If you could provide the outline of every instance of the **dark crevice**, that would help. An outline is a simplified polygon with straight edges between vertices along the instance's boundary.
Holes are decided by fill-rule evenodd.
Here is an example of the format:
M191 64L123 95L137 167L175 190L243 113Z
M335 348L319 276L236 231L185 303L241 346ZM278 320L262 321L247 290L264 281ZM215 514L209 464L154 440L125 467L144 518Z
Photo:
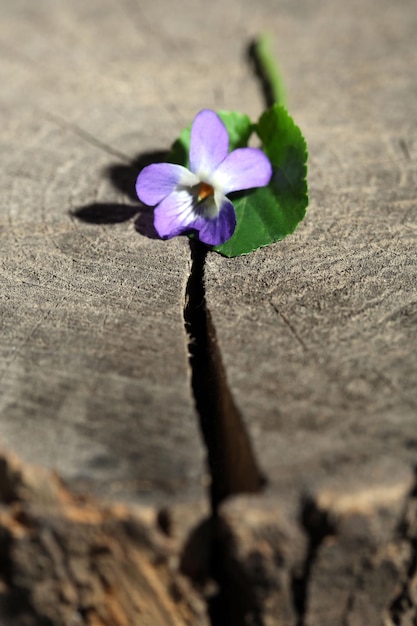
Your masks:
M184 313L185 325L189 338L189 347L192 387L204 442L206 446L211 479L211 501L215 512L220 502L230 495L241 493L256 493L260 491L265 482L257 464L247 431L228 386L214 327L206 305L204 281L204 268L207 251L204 245L193 239L190 243L192 264L186 291L186 301Z
M302 507L300 521L308 537L308 544L306 557L301 572L293 575L292 582L292 592L293 604L298 618L296 626L304 626L308 602L309 586L313 566L316 560L320 546L326 537L334 534L334 529L331 523L327 512L319 509L313 500L306 500Z
M186 290L184 318L189 341L189 357L191 369L191 382L202 435L207 452L207 460L211 478L210 491L212 513L203 530L199 529L199 534L203 533L208 542L208 575L217 582L218 592L207 600L209 617L213 626L240 626L244 623L244 616L253 603L249 584L241 578L239 571L225 571L230 561L224 551L232 550L232 540L217 514L218 507L224 499L235 494L260 492L266 481L258 467L246 428L229 389L212 319L206 305L204 273L207 248L196 240L190 240L192 266ZM192 571L186 560L192 551L190 539L188 548L184 550L182 568L198 585L207 571Z
M212 621L212 626L265 626L263 614L264 607L263 599L268 593L268 581L264 579L257 570L254 578L251 568L242 563L239 557L239 549L234 532L224 519L219 518L215 524L214 533L214 553L216 557L213 563L214 578L218 583L220 591L217 598L217 621Z

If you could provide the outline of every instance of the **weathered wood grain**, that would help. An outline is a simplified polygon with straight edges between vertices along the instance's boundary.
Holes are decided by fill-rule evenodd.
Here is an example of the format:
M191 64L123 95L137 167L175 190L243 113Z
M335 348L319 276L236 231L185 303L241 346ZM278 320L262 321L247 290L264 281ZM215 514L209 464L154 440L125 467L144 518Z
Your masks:
M26 461L58 471L74 491L139 505L138 516L145 516L147 532L155 532L157 519L173 534L169 557L171 573L167 578L156 564L161 552L152 540L139 560L163 595L149 593L147 574L124 572L123 555L135 549L112 513L101 515L103 504L89 503L87 509L96 509L95 525L65 517L55 499L45 511L42 488L34 493L34 526L11 538L13 548L9 560L1 559L0 575L7 599L28 595L35 623L71 624L146 623L195 623L195 615L169 604L173 585L182 585L178 564L189 534L207 515L205 454L190 388L187 340L182 313L190 264L188 242L179 240L165 244L137 233L134 218L139 215L140 227L149 226L132 194L140 154L168 147L182 121L162 95L174 81L155 78L165 52L163 44L153 47L154 36L128 6L107 3L2 2L0 32L1 76L0 209L1 334L0 343L0 441ZM114 547L105 558L117 584L113 603L122 607L117 621L107 605L106 583L88 567L89 552L103 534ZM77 607L77 590L65 595L70 582L65 574L68 561L81 559L81 578L89 579L97 594ZM44 545L43 537L56 533L64 547L54 562L55 549ZM14 506L6 508L4 532L13 531ZM206 622L205 603L189 590L187 602L201 602L201 624ZM188 557L188 567L196 569L196 554ZM43 562L50 563L38 582L37 578ZM24 607L20 606L16 623L22 625ZM2 558L9 542L2 536ZM106 530L101 523L103 516L111 522ZM6 623L2 604L0 622ZM15 506L27 509L26 501ZM137 605L143 617L136 618ZM44 482L53 481L46 472Z
M408 588L415 584L415 517L412 474L416 458L417 371L416 278L417 273L416 234L417 197L416 160L417 131L415 109L417 85L414 69L417 58L414 37L417 15L411 3L402 2L395 6L370 2L352 5L322 3L313 10L298 6L269 16L271 29L277 34L276 47L288 72L293 115L307 136L311 156L309 175L311 201L307 218L296 233L283 242L243 258L227 260L213 254L207 257L205 280L207 305L214 325L230 390L253 443L256 457L269 483L264 496L227 501L222 508L224 548L232 546L223 566L229 569L229 580L242 580L235 594L255 589L244 616L238 614L236 624L262 614L266 624L410 624L416 613L415 600ZM410 505L414 515L404 534L403 513Z
M74 491L140 504L142 517L168 506L178 532L172 555L193 555L193 540L201 534L222 596L212 616L213 623L309 626L412 623L416 613L415 576L415 489L412 474L416 451L416 154L416 13L413 0L315 3L235 0L228 2L102 0L59 2L0 1L0 120L1 355L0 440L24 459L59 471ZM163 242L151 238L150 221L135 201L132 184L145 154L165 149L200 108L242 109L256 119L263 102L243 54L250 37L270 30L288 91L290 109L309 141L311 202L307 219L293 237L242 259L226 260L210 252L206 260L205 281L213 375L221 390L215 449L209 455L211 472L224 467L228 474L219 498L258 485L257 464L268 483L262 494L225 499L213 520L215 543L204 536L208 474L191 388L183 317L191 259L187 240ZM58 497L46 512L41 489L35 491L37 530L52 528L75 544L79 539L85 549L104 533L113 547L108 561L123 580L117 602L137 579L126 577L119 556L131 541L114 520L104 529L101 502L93 502L98 524L88 530L62 512ZM42 560L41 531L30 545L27 527L16 525L13 506L4 509L3 526L17 547L11 563L23 578L10 581L15 591L31 587L30 546ZM143 605L156 610L149 623L163 623L171 582L184 584L179 573L162 565L159 598L144 596ZM58 624L51 599L36 592L36 613ZM158 539L138 558L154 576L152 556L160 555ZM185 568L194 580L205 581L207 571L192 559ZM176 621L208 618L199 609ZM96 604L106 611L105 589ZM254 449L246 474L240 468ZM239 457L233 458L234 429ZM188 602L200 602L189 588ZM15 506L26 511L24 497ZM136 586L145 594L146 581Z
M168 245L137 234L133 218L140 208L129 196L136 169L129 167L138 153L164 146L164 137L153 137L145 110L160 100L145 84L141 104L119 85L131 83L131 68L121 64L113 74L103 69L127 51L127 36L124 27L109 46L101 40L112 20L100 3L87 9L81 3L59 6L43 1L34 10L29 3L4 3L5 15L2 25L2 82L9 87L1 95L3 125L1 158L2 198L1 222L2 294L2 386L0 436L7 445L28 460L44 464L107 495L122 495L166 503L170 497L203 498L204 458L190 389L183 307L190 262L187 242L178 240ZM136 46L135 29L131 27L129 64ZM114 186L114 175L119 185L125 185L124 194ZM122 20L122 10L112 16ZM128 133L135 127L135 141ZM103 16L97 22L94 11Z

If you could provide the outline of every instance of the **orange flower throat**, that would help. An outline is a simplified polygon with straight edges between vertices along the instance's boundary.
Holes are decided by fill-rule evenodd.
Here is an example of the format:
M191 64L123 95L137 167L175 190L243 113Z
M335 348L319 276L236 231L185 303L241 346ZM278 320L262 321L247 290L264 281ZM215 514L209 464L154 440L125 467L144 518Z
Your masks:
M208 197L214 195L214 189L210 184L203 182L201 182L199 186L198 193L197 202L201 202L207 198Z

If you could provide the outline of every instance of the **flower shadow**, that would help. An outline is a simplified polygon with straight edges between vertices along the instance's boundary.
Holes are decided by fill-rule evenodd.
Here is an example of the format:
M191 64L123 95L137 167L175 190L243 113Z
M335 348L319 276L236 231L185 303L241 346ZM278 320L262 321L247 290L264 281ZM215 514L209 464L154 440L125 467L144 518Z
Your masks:
M71 214L78 219L87 223L100 225L110 225L124 222L136 218L134 222L135 230L144 236L151 239L161 239L153 226L154 216L154 209L150 207L145 207L142 205L133 205L110 203L93 203L74 210Z
M71 214L82 221L92 224L115 224L130 220L138 213L139 206L111 203L92 203L79 208L73 211Z
M149 164L167 161L169 151L150 151L139 154L129 163L124 164L118 163L111 164L105 168L104 175L111 183L115 189L123 193L136 204L100 203L92 203L72 210L71 215L80 220L91 224L104 225L110 225L124 222L135 218L134 225L137 232L151 239L161 239L153 226L154 218L154 208L148 207L139 202L136 193L135 186L137 177L140 171Z
M135 186L137 177L140 171L145 167L153 163L159 163L168 161L169 152L160 150L158 151L150 151L139 154L128 164L115 163L108 166L105 171L106 175L115 188L128 196L131 200L138 201Z

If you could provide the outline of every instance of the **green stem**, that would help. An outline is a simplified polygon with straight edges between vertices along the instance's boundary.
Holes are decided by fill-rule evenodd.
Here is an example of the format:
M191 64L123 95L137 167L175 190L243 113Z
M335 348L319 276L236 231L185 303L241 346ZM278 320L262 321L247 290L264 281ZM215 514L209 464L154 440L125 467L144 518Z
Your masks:
M266 97L268 106L277 103L285 106L286 98L282 79L273 55L271 51L270 37L264 34L255 40L253 47L256 62L267 93Z

